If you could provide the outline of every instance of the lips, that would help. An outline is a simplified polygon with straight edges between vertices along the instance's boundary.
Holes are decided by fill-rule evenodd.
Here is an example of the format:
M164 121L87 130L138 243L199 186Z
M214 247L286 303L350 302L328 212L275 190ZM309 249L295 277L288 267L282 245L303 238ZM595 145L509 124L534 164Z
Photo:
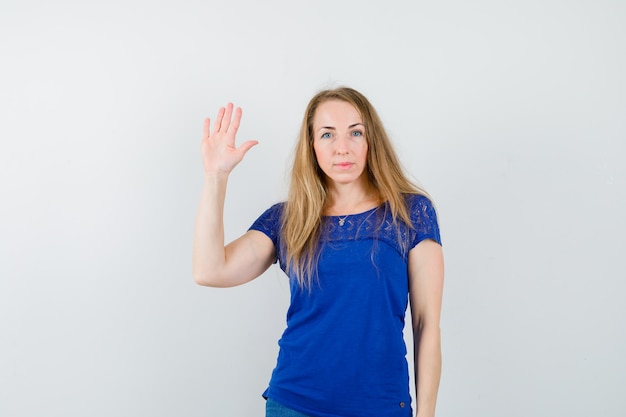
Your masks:
M341 162L335 164L336 167L343 170L348 169L350 169L353 165L354 167L354 163L346 162Z

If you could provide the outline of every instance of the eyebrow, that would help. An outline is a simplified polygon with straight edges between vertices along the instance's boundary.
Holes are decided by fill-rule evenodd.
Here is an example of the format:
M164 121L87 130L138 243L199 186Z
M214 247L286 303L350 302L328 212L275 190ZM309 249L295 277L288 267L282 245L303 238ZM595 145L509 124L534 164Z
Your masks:
M332 130L336 130L336 128L331 126L323 126L318 129L318 131L319 131L323 129ZM364 127L364 124L362 123L354 123L356 124L349 125L348 128L350 129L360 125Z

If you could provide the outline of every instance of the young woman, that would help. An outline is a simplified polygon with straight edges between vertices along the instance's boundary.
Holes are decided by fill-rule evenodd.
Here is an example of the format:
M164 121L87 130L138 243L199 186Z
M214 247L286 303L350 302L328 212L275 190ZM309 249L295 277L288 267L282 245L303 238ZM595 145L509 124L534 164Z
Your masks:
M336 417L407 417L412 415L408 368L403 333L405 313L410 300L413 327L417 417L434 416L441 366L440 331L439 325L443 285L443 259L436 213L427 194L407 179L375 110L363 95L349 87L319 92L310 102L305 113L293 164L289 194L286 202L274 205L258 218L246 234L224 246L223 209L228 175L256 142L248 141L237 147L234 143L242 112L231 104L220 109L212 127L209 119L205 120L202 146L205 180L195 226L193 261L194 278L198 284L215 287L229 287L243 284L259 276L274 262L278 262L290 280L291 301L287 316L287 327L279 342L279 357L268 387L263 395L267 400L267 417L285 416Z

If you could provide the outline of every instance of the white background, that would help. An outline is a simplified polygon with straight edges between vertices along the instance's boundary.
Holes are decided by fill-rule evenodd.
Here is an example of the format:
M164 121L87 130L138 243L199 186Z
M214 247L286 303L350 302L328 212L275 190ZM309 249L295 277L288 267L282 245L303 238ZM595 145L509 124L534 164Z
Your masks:
M203 117L212 115L229 100L245 108L239 139L260 141L231 176L226 205L227 239L241 235L262 211L285 196L287 168L306 102L318 89L346 84L362 91L378 109L408 171L430 191L438 206L447 265L442 325L444 364L437 416L622 416L626 414L625 259L626 239L626 4L622 0L318 1L34 1L3 0L0 10L0 409L2 417L50 416L263 416L261 396L274 365L288 300L287 281L276 267L246 286L222 291L195 286L190 275L192 229L202 181L199 145Z

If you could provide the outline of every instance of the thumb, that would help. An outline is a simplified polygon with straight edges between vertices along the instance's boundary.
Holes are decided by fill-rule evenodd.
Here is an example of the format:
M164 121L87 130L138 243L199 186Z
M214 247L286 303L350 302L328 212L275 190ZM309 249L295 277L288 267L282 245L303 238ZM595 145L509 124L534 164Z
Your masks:
M239 146L238 151L239 152L240 152L242 156L246 153L254 146L258 144L258 141L254 140L250 140L250 141L245 142Z

